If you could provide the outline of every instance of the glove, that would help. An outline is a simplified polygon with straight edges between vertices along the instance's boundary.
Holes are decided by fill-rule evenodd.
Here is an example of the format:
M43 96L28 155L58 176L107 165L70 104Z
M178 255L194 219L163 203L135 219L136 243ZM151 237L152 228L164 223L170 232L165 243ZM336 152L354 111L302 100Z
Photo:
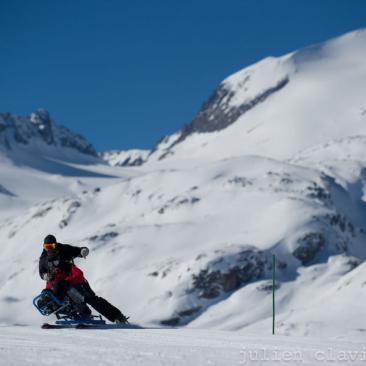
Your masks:
M49 277L48 273L43 273L45 274L42 274L41 278L46 281L50 280L49 279Z
M86 257L89 253L89 249L87 247L83 247L80 252L80 254L83 258L87 258Z

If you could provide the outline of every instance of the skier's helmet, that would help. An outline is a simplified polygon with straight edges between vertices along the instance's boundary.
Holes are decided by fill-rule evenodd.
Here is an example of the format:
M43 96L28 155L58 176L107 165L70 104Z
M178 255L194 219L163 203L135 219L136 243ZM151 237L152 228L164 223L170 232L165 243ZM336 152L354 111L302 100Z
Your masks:
M48 235L44 238L44 244L50 244L57 243L56 237L53 235L50 234Z
M44 238L44 242L43 247L46 251L53 250L56 248L57 241L55 236L50 234Z

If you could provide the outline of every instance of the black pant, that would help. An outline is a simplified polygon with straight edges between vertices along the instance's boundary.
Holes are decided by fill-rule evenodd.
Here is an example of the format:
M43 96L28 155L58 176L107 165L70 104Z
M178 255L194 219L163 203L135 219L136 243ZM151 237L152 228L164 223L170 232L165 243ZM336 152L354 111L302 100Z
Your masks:
M108 302L108 301L101 297L97 296L91 288L88 282L86 280L81 284L72 286L79 291L84 297L84 302L92 306L95 310L105 317L110 321L113 322L122 317L122 314L120 310Z

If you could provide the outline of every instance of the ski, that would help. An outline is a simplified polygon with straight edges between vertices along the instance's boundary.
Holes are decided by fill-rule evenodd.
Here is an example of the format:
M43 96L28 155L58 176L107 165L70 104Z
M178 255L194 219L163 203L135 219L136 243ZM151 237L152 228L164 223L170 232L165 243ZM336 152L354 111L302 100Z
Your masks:
M78 324L75 329L102 329L106 330L119 329L142 329L144 328L140 326L135 324L128 323L123 324Z
M99 329L104 327L106 325L101 325L85 324L78 324L77 326L76 324L76 329Z
M95 324L80 324L75 328L80 329L124 329L129 327L127 326L126 326L118 324L104 324L99 325Z
M41 325L42 330L43 329L61 329L76 328L76 325L61 325L45 323Z
M142 327L134 324L82 324L84 323L78 324L64 324L66 325L54 324L45 323L40 327L43 329L96 329L94 330L103 329L111 330L114 329L142 329Z

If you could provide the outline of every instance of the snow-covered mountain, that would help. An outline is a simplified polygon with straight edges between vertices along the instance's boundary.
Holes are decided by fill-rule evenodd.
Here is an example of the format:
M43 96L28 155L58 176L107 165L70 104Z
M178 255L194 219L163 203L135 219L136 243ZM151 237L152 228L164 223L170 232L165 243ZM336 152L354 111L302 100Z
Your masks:
M85 155L97 158L97 154L92 145L81 136L72 132L65 127L56 125L50 117L49 112L43 109L39 109L27 117L4 113L0 114L0 149L8 155L12 155L21 150L25 151L29 154L40 152L44 152L54 155L66 155L69 149Z
M150 153L150 150L132 149L128 150L113 150L104 152L100 154L100 157L107 162L110 166L119 166L123 167L130 166L139 166L145 163Z
M99 157L92 145L81 136L60 125L55 124L46 110L40 109L26 117L5 113L0 114L0 217L19 212L23 212L30 204L37 203L43 200L81 192L89 186L93 187L101 181L106 182L111 181L111 177L117 175L109 170L104 174L103 170L107 168L106 163ZM100 166L100 172L94 172L96 166Z
M43 283L37 277L37 261L42 239L47 233L54 233L60 241L86 245L92 249L89 258L78 262L96 291L121 307L135 322L164 326L180 325L195 328L239 329L259 333L271 332L271 255L277 256L277 331L282 334L359 336L366 328L363 311L366 295L364 283L366 251L365 157L366 133L366 30L360 30L282 57L265 59L234 74L223 81L192 122L176 133L163 139L140 167L108 166L100 160L74 161L60 155L57 163L72 170L51 171L38 164L19 165L25 154L17 160L6 158L0 159L0 241L3 247L0 262L0 322L36 322L41 320L30 306L30 298L42 289ZM35 138L41 141L42 149L51 141L38 131ZM95 159L95 153L87 154L76 149L77 154Z
M278 58L269 57L230 76L221 83L204 105L192 122L176 133L163 139L155 148L150 160L166 159L172 161L191 160L208 161L251 154L280 159L288 159L303 150L327 142L332 139L338 139L353 135L365 135L366 127L365 82L365 66L363 62L366 56L366 31L362 29L317 45L311 46Z

